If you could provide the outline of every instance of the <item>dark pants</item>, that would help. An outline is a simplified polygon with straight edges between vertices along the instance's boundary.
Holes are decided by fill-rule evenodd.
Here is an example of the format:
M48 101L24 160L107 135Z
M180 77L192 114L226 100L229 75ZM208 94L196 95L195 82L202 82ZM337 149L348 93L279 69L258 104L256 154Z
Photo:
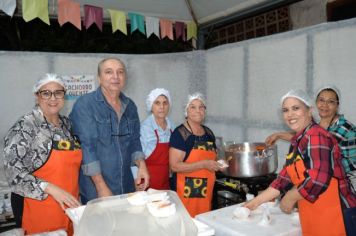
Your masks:
M344 220L346 232L348 236L355 236L356 234L356 207L352 208L348 208L343 210Z
M11 205L14 217L16 222L16 226L17 228L21 228L22 224L23 206L24 204L24 197L21 196L17 194L12 192L11 195Z

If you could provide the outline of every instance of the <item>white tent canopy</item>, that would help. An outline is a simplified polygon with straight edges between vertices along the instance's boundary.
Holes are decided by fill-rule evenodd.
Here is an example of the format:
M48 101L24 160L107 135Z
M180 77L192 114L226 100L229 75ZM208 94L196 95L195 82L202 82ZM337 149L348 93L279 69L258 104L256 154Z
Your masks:
M114 9L123 11L140 13L146 16L149 16L161 18L165 18L177 21L190 21L194 20L199 24L203 24L227 17L236 14L241 13L247 10L256 10L262 7L288 3L289 2L296 2L289 0L74 0L80 3L82 6L86 4L101 7L104 9ZM49 0L50 13L55 14L57 6L57 0ZM106 11L103 16L108 17L108 13Z

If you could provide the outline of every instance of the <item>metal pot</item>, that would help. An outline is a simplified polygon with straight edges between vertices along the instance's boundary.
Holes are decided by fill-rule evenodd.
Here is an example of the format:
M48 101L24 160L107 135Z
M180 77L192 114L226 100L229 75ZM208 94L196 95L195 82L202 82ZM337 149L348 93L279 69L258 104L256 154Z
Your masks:
M233 177L255 177L270 174L275 172L278 166L277 147L278 146L274 145L267 147L265 143L252 143L244 142L246 143L234 144L229 144L225 146L225 159L229 165L223 172L225 175Z

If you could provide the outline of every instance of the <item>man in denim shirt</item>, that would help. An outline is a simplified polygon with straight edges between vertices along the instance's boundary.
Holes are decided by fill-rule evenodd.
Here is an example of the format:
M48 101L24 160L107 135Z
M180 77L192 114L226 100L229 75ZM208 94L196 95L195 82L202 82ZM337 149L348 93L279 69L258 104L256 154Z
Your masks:
M97 90L88 94L84 95L77 100L70 115L73 126L74 133L79 137L82 145L83 155L83 159L79 181L81 198L83 204L95 198L121 194L135 191L135 184L137 190L143 190L148 187L149 181L149 175L145 163L140 140L140 124L136 106L132 100L124 95L121 91L125 85L126 79L126 69L124 63L120 60L116 58L108 58L101 61L98 66L98 78L100 86ZM133 162L138 166L137 178L135 183L130 168Z

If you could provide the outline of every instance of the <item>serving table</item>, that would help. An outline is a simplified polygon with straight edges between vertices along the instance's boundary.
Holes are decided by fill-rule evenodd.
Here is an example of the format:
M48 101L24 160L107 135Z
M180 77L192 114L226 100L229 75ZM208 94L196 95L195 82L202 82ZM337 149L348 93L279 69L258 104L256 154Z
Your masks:
M195 218L209 226L215 230L215 236L253 236L257 235L260 236L302 236L300 225L298 212L294 212L291 214L286 214L282 212L276 204L271 202L269 205L269 211L271 220L269 224L262 224L262 220L263 212L260 210L252 211L250 216L246 219L238 219L232 214L239 204L197 215Z

